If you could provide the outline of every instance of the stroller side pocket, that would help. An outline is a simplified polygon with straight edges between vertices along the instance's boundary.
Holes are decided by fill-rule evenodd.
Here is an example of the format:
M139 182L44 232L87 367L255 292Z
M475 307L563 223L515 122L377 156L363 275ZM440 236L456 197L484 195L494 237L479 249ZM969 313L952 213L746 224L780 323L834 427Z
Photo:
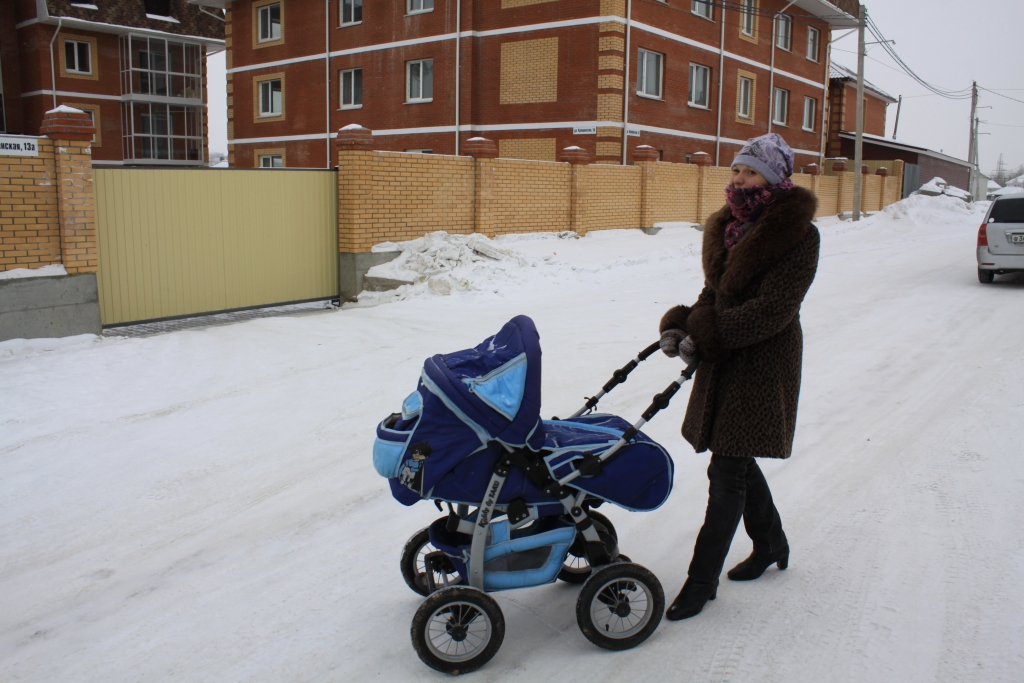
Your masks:
M390 479L398 477L400 473L402 464L413 430L399 430L393 429L388 425L394 425L397 417L393 414L379 424L376 431L376 437L373 448L373 463L376 470L381 476Z

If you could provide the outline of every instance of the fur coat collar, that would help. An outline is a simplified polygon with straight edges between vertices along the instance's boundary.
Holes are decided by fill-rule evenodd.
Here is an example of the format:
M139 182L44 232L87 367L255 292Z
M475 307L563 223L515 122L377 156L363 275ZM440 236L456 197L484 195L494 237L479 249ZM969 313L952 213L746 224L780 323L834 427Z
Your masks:
M791 191L777 198L742 239L730 250L725 247L725 229L734 218L727 204L709 218L704 230L702 256L704 274L709 285L724 294L735 296L798 244L808 232L817 207L817 199L813 193L803 187L796 187Z

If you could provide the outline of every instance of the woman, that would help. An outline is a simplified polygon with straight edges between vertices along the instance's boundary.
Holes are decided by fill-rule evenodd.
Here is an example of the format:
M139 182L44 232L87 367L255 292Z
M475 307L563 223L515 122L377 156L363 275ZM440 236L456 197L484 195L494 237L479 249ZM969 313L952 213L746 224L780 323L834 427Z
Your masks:
M812 193L791 183L793 152L779 135L772 133L751 140L732 162L732 180L725 190L727 205L708 219L703 236L704 288L694 305L671 308L661 319L662 351L689 362L696 354L700 359L681 433L698 453L711 449L709 498L705 520L697 538L687 580L665 616L672 621L692 617L716 596L720 574L740 517L753 543L753 554L727 573L731 580L755 580L774 562L781 570L788 566L789 545L766 481L754 457L789 458L792 449L801 372L803 342L798 310L816 272L820 238L812 222L818 202Z

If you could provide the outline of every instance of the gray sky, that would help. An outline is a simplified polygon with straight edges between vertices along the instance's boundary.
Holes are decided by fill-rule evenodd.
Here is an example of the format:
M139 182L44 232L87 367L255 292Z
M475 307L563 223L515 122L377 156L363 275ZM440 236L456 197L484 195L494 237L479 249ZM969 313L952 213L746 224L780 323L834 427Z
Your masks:
M1021 57L1021 45L1024 40L1024 3L1020 0L900 0L866 2L868 13L887 39L895 40L894 49L906 64L927 82L951 90L969 87L972 80L1003 95L1024 101L1024 61ZM955 101L928 95L928 91L898 69L880 45L868 46L864 77L895 97L904 95L897 140L938 150L962 159L967 158L969 138L970 100ZM980 120L1002 125L981 125L979 140L979 162L982 172L993 170L1001 151L1007 166L1014 167L1024 163L1024 105L980 90L979 106L993 106L979 111ZM853 33L833 44L833 61L856 70L857 34ZM891 138L897 105L890 105L887 118L887 134Z
M1003 95L1024 101L1024 60L1021 56L1021 44L1024 40L1024 0L888 0L867 4L867 10L886 38L896 40L895 51L922 79L951 91L970 86L972 80ZM965 160L968 152L970 100L954 101L934 96L898 69L880 46L869 46L865 66L866 78L895 97L904 95L897 140L931 148ZM981 170L987 173L995 167L1000 151L1008 167L1024 164L1024 105L981 90L979 105L994 107L978 111L981 119L993 125L982 124L980 131L991 135L979 135ZM211 151L227 152L224 53L209 58L210 138ZM857 37L855 32L834 43L833 60L855 70ZM897 105L890 105L887 118L887 135L891 137Z

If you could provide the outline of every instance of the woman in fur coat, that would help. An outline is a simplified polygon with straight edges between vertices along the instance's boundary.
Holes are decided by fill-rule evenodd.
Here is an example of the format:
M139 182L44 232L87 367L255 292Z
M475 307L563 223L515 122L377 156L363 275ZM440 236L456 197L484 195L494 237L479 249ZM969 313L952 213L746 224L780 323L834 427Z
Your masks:
M703 267L706 284L693 306L675 306L664 315L660 325L662 350L669 356L680 356L687 364L696 354L700 359L681 433L697 452L711 451L709 499L704 523L698 535L685 584L666 614L670 621L698 615L707 601L715 598L724 562L740 518L753 543L753 554L727 573L730 580L756 580L772 563L784 570L788 565L789 545L767 483L754 458L789 458L792 449L801 376L803 340L798 311L817 270L820 236L812 221L818 204L811 191L792 185L793 152L779 135L771 133L749 141L732 163L732 180L725 190L727 205L708 219L703 235Z

